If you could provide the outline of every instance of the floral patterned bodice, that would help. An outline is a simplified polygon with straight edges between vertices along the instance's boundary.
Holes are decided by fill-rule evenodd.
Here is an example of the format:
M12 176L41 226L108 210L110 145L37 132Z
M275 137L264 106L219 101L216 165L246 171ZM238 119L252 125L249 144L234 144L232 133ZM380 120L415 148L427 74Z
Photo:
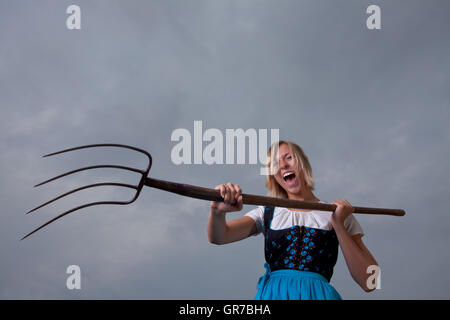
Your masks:
M302 226L293 226L289 228L280 230L275 230L271 229L271 224L274 212L274 207L264 207L264 214L265 242L265 258L270 267L271 271L283 269L292 269L319 273L330 282L337 259L338 251L338 241L334 230L326 230Z

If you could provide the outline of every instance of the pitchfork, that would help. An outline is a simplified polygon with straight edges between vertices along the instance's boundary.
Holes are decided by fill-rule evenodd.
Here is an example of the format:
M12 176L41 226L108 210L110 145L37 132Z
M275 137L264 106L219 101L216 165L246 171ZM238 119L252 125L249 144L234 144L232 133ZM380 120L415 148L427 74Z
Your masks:
M22 240L51 223L73 212L90 206L110 204L117 205L125 205L133 203L139 196L144 185L189 197L211 201L224 202L219 190L211 189L185 184L178 183L155 179L148 176L152 163L152 157L147 151L131 146L119 144L92 144L72 148L59 151L42 156L47 157L72 151L89 148L106 147L114 147L130 149L145 154L148 158L148 164L145 170L129 167L117 165L97 165L84 167L63 173L59 175L35 185L37 187L63 177L82 171L100 168L112 168L130 171L140 173L141 177L138 184L134 185L114 182L104 182L86 185L69 191L38 206L26 213L28 214L53 202L74 193L85 189L103 186L115 186L135 189L136 192L131 200L127 201L104 201L92 202L75 207L60 214L26 235L20 240ZM242 200L244 204L293 208L326 211L335 211L336 205L330 204L316 203L284 199L262 196L247 194L242 194ZM374 214L385 215L401 216L405 215L405 211L401 209L371 208L367 207L354 207L354 213Z

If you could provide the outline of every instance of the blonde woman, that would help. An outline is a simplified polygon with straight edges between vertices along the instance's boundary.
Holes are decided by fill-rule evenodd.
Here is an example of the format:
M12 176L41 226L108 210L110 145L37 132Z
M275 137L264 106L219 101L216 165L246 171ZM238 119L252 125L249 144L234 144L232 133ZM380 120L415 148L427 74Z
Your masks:
M226 222L226 213L242 210L242 191L238 184L227 183L218 185L215 189L220 191L225 202L211 202L207 230L210 243L225 244L243 239L260 233L264 234L265 244L266 274L259 279L257 287L258 291L255 299L269 300L282 299L297 300L340 300L341 296L330 283L340 246L350 273L354 280L366 291L371 291L367 286L368 273L366 267L378 264L362 240L363 232L359 224L352 214L353 208L347 200L336 200L330 203L337 205L335 212L301 210L275 207L258 207L238 219ZM314 181L310 164L307 157L298 145L289 141L280 141L271 146L268 152L268 166L273 174L267 176L266 185L271 196L295 200L314 202L323 202L314 195Z

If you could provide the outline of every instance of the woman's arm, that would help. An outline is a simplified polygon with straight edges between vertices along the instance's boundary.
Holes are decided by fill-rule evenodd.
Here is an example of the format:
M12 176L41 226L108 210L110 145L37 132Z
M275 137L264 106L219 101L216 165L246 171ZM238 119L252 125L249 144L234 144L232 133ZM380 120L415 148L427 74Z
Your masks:
M226 220L226 212L240 211L243 205L242 200L242 192L239 186L229 183L217 186L215 189L220 191L221 194L224 199L224 202L211 202L209 219L208 221L207 228L208 238L211 243L218 244L224 244L244 239L256 233L257 232L256 223L252 218L244 216L245 217L228 222Z
M373 265L378 265L376 261L368 249L366 248L361 239L361 235L359 234L352 237L348 232L344 226L345 219L354 211L352 206L347 201L341 200L337 200L331 203L337 205L337 207L331 218L331 222L338 238L340 246L347 264L350 273L353 278L367 293L375 289L369 289L367 285L367 280L372 275L367 273L368 266Z

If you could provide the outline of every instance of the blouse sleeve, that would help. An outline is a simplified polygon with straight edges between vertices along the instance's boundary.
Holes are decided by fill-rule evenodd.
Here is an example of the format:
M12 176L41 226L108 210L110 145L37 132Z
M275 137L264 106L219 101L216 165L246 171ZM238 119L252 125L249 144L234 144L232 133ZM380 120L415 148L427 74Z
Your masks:
M258 207L252 210L245 214L245 216L247 216L251 218L255 221L258 233L254 235L256 235L263 232L264 218L263 220L264 214L264 207L262 206L258 206Z
M358 234L364 235L362 228L359 223L356 219L353 214L352 214L348 216L344 222L344 226L351 236Z

